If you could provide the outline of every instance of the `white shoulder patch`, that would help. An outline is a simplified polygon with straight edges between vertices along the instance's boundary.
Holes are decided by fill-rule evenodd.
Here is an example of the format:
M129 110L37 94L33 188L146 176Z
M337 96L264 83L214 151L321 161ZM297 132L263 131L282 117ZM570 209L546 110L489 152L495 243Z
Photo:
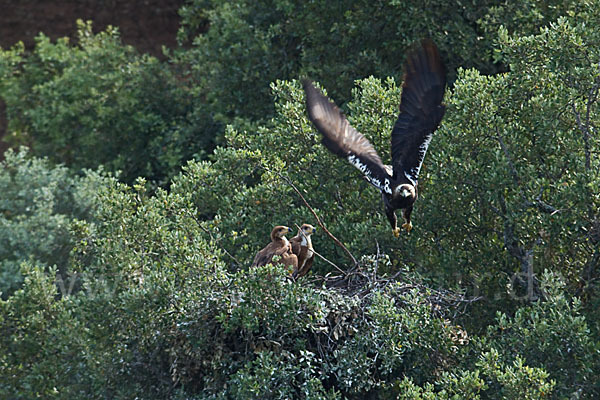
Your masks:
M415 185L418 176L424 159L428 148L434 134L430 134L426 136L424 141L418 149L419 155L419 164L414 168L410 171L410 175L405 172L405 176L410 180L413 185Z
M416 180L414 176L406 172L404 172L405 177L410 181L413 186L416 186Z
M347 159L353 165L358 169L365 175L368 170L368 169L366 165L362 163L360 159L356 156L354 154L350 154Z
M385 181L385 183L383 191L384 192L391 195L392 193L391 186L390 188L390 183L389 179L386 178Z
M347 158L349 162L363 173L367 181L377 188L381 191L390 194L392 193L391 189L389 185L389 179L386 178L384 182L377 178L373 177L371 170L369 170L368 166L361 161L360 158L353 154L350 154Z

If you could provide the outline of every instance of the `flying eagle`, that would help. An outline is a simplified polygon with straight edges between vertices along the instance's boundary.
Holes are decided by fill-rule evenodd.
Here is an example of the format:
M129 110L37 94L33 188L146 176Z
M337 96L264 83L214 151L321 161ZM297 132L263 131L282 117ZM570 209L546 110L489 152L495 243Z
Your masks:
M293 253L298 257L298 265L292 274L293 278L298 278L307 274L311 269L315 255L310 236L316 232L316 228L309 224L303 224L299 230L297 235L290 239Z
M401 209L405 222L402 226L408 233L412 228L410 216L418 194L417 188L420 169L432 136L440 123L446 109L442 103L446 82L446 71L435 44L429 40L423 40L420 47L408 55L404 68L404 80L401 97L400 112L391 134L391 153L392 165L384 165L373 146L363 135L350 125L343 113L308 80L303 81L308 113L311 120L323 136L321 143L338 156L346 159L363 173L366 180L381 191L386 215L392 227L394 236L399 237L400 230L397 226L395 210Z
M271 242L257 253L251 267L263 266L271 262L275 255L282 257L279 262L296 270L298 265L298 258L292 251L292 246L285 236L287 233L291 232L291 229L285 226L277 226L273 228L270 236L271 238Z

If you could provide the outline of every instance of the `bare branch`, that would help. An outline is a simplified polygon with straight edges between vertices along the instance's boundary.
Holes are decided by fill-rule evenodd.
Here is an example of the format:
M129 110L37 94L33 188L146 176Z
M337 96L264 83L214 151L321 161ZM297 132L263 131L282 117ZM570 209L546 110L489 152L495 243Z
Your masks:
M338 246L342 248L352 261L355 267L358 265L358 261L356 259L346 247L327 229L312 207L310 205L296 186L292 183L290 179L286 177L279 172L278 171L274 171L279 177L287 182L294 190L299 196L305 205L311 212L315 218L318 224L323 230ZM271 171L267 169L267 168L263 166L264 170Z
M589 128L591 125L590 117L591 109L592 105L597 101L600 88L600 77L597 76L595 79L595 83L590 89L588 96L588 100L586 106L586 123Z
M340 268L335 264L329 260L313 249L314 254L334 267L335 269L344 274L346 274L346 272Z
M496 127L496 138L507 159L513 180L514 180L516 185L519 186L520 184L519 177L512 158L500 134L498 127Z
M312 250L314 254L331 265L337 270L343 274L345 275L347 273L331 261L326 258L319 253L313 248ZM306 236L298 224L294 223L294 224L298 229L302 236L306 238Z
M580 113L577 110L574 102L570 104L576 119L577 124L583 136L585 157L585 165L586 171L589 171L591 167L591 156L590 135L589 131L588 126L583 124Z
M543 187L536 197L534 201L525 201L525 206L530 207L537 208L538 210L551 216L562 211L558 209L547 203L542 200L541 197L543 191Z
M532 207L536 208L542 212L552 215L562 211L545 202L541 199L542 189L533 202L528 200L527 199L524 191L520 186L520 182L518 173L514 164L513 159L510 154L508 149L504 142L502 137L499 132L498 128L496 126L496 138L507 159L512 177L515 183L519 188L522 197L524 202L524 207Z
M595 272L600 264L600 246L595 249L595 251L587 262L582 274L582 283L581 287L577 291L576 295L580 295L589 288L591 283L594 279Z
M380 255L380 250L378 241L375 238L376 248L376 259L374 268L373 277L376 278L377 276L378 267Z
M511 222L507 218L504 225L504 243L508 252L520 262L521 266L521 274L528 279L524 280L515 275L514 280L519 282L527 291L527 297L530 301L534 301L542 297L542 293L539 287L539 283L535 277L533 270L533 253L536 246L540 244L542 240L538 237L530 249L526 250L519 246L518 241L515 236L513 227Z

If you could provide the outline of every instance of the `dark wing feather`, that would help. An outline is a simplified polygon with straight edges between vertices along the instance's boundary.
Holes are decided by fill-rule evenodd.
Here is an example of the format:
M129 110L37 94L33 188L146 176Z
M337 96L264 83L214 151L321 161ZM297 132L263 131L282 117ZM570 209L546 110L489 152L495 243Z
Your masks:
M435 44L429 40L424 40L419 49L409 55L405 64L405 73L400 108L400 113L392 131L391 148L394 178L399 178L403 175L416 185L422 163L431 139L445 112L445 106L441 104L444 94L446 82L446 71Z
M274 242L272 241L257 253L251 267L263 266L271 262L274 255L281 255L286 248L280 242Z
M297 263L297 257L294 262L292 255L293 255L292 250L291 244L286 244L282 241L277 241L275 242L271 242L261 250L257 253L251 266L252 267L256 267L265 265L272 262L273 256L277 255L278 256L282 257L281 262L287 265L293 262Z
M273 243L271 243L257 253L251 266L252 267L259 267L265 265L271 261L274 254L270 245Z
M367 181L381 190L391 194L389 183L391 177L387 174L380 158L371 143L351 125L341 111L309 81L305 79L303 83L306 96L308 114L311 120L323 136L322 143L333 153L342 158L346 159L363 173Z

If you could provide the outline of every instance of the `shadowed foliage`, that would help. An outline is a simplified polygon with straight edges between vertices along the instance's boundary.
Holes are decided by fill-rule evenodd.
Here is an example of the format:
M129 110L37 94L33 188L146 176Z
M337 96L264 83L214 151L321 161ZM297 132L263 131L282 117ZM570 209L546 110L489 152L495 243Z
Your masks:
M17 48L0 51L0 95L6 100L13 141L30 143L32 150L9 151L0 171L0 398L142 399L591 399L600 397L600 349L598 280L600 263L600 152L598 97L600 90L600 5L599 1L498 3L408 2L309 2L304 10L291 1L256 2L195 0L182 7L182 35L194 40L165 63L123 47L113 29L94 34L82 23L78 45L41 37L31 54ZM446 111L419 175L419 197L413 217L415 229L395 239L391 234L376 190L324 146L307 113L301 81L308 74L339 105L349 121L377 149L389 148L402 94L401 67L406 48L424 35L437 42L452 77L444 96ZM295 280L278 260L250 269L255 254L264 247L273 226L322 225L344 245L345 250L320 229L310 238L318 254L309 273ZM102 165L114 174L85 170ZM390 153L382 152L381 162L390 164Z

